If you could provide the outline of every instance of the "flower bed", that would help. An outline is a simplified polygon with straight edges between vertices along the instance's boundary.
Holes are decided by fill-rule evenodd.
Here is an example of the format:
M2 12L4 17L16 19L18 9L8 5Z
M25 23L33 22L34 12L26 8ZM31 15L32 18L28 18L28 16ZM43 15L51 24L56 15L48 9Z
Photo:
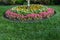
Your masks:
M32 6L31 4L30 9L26 9L28 8L25 6L20 6L14 7L6 11L5 16L10 19L15 20L27 21L28 20L37 20L47 18L52 17L50 16L54 15L54 9L46 7L47 6L40 5L36 5Z

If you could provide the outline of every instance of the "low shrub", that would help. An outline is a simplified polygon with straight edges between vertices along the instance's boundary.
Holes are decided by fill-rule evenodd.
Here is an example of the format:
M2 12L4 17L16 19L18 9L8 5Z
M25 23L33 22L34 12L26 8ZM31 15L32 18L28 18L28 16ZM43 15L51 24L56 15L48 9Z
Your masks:
M0 0L0 1L5 3L6 4L21 4L22 2L22 5L25 0Z
M47 5L56 4L60 4L60 1L58 0L31 0L31 3L35 4L33 3L42 4L49 4ZM27 4L26 0L0 0L1 3L10 4Z
M38 2L42 4L54 4L58 1L56 0L32 0L30 1L37 2Z
M23 4L25 0L17 0L16 3L19 4Z

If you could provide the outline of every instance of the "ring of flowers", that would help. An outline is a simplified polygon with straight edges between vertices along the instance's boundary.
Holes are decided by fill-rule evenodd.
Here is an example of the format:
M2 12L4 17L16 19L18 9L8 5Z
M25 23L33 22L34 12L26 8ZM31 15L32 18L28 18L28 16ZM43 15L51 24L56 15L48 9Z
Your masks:
M21 20L25 20L23 21L27 20L31 20L42 19L52 17L50 16L54 15L55 12L54 9L50 8L48 8L46 12L41 12L37 14L36 13L26 14L28 15L18 14L17 13L10 11L12 10L7 10L5 14L5 18L6 17L10 19L17 20L15 19Z

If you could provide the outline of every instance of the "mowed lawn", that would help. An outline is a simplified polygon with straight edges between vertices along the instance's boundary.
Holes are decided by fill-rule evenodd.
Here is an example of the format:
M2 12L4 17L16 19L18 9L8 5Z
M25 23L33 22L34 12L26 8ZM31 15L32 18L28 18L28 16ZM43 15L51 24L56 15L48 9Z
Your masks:
M17 22L13 22L4 18L3 15L4 15L6 10L14 6L0 6L0 40L60 40L60 5L55 5L57 6L53 5L55 6L47 6L53 8L54 8L56 12L56 14L48 19L37 22L31 23L23 23Z

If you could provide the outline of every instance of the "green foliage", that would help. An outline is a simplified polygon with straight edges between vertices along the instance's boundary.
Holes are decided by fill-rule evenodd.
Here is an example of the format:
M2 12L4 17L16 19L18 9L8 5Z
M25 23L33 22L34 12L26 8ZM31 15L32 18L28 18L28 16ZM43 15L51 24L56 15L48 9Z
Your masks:
M0 0L1 1L2 1L7 4L19 4L24 2L24 0Z
M1 3L1 0L0 1Z
M6 4L27 4L26 0L0 0L0 2L2 2ZM37 2L35 3L46 4L54 4L59 3L60 4L60 2L57 1L59 0L31 0L33 4L34 3Z
M54 3L58 0L32 0L30 1L38 2L42 4L56 4Z
M20 4L18 3L22 3L26 0L17 0L16 3Z
M9 4L15 4L16 0L8 0Z

